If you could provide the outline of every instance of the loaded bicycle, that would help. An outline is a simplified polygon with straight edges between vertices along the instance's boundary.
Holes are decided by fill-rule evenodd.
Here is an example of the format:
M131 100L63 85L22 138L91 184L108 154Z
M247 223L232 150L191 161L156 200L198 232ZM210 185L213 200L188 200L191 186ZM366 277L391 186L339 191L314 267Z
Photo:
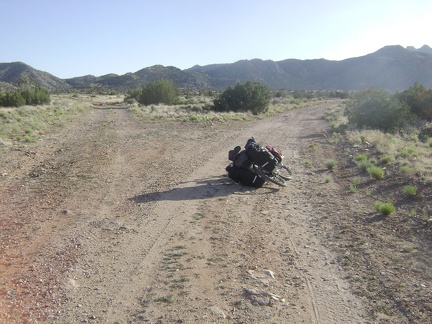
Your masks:
M232 162L226 169L230 178L244 185L256 187L261 187L267 180L280 186L287 186L288 180L292 180L292 173L290 169L283 164L283 156L280 151L279 151L270 145L263 146L257 143L253 137L246 142L245 150L241 150L240 146L238 146L229 152L229 158Z

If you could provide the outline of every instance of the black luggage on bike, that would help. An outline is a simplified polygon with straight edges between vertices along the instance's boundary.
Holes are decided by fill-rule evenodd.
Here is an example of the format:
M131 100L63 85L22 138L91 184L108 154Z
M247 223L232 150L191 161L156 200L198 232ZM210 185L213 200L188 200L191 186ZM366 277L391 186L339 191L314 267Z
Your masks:
M263 147L256 143L251 142L245 147L251 161L256 165L264 170L268 172L272 172L274 169L277 163L277 161L273 155L264 147Z
M262 187L265 182L265 179L259 176L251 170L249 169L238 167L234 164L232 163L226 167L226 171L228 171L228 176L236 182L246 186L254 187L258 188Z

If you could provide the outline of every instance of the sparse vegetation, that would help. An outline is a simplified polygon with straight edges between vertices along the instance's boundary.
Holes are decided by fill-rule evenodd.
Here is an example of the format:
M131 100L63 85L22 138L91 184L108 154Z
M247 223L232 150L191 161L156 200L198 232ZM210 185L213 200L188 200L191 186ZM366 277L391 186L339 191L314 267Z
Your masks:
M166 296L162 296L155 299L155 302L164 303L170 303L174 302L172 300L172 295L168 295Z
M62 125L66 121L78 112L91 106L91 104L87 101L78 100L66 95L56 95L50 103L45 105L36 107L27 105L19 108L0 108L0 141L7 143L11 143L15 141L30 142L34 142L40 138L48 131L54 127Z
M194 96L180 97L179 102L172 105L162 104L158 104L139 106L136 100L130 97L138 95L132 91L128 95L125 99L125 103L129 104L129 109L137 118L147 120L172 120L186 122L203 123L211 125L215 123L224 123L228 121L242 121L262 118L262 115L255 115L247 111L220 111L218 112L213 110L213 97L200 95ZM266 116L272 115L286 111L300 108L307 103L292 103L292 97L286 96L278 99L277 102L271 102L266 113Z

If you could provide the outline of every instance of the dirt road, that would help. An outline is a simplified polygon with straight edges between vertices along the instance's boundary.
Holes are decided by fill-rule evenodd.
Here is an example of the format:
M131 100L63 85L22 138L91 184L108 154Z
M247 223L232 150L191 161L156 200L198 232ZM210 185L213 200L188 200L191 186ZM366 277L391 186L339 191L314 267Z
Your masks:
M87 112L60 132L45 137L43 141L20 148L3 157L0 182L1 245L0 322L29 323L40 321L51 323L122 323L137 322L160 323L367 323L366 306L351 293L343 271L325 240L327 229L318 222L319 215L336 213L328 201L338 198L336 189L332 195L329 184L323 189L323 176L312 173L305 166L304 152L315 142L326 152L321 158L329 158L334 153L327 151L323 131L326 126L321 117L329 104L323 104L252 122L235 122L220 124L153 122L136 121L127 109L100 107ZM288 187L281 189L271 183L258 190L251 190L234 183L225 176L228 150L245 143L251 135L261 142L270 143L282 150L295 176Z

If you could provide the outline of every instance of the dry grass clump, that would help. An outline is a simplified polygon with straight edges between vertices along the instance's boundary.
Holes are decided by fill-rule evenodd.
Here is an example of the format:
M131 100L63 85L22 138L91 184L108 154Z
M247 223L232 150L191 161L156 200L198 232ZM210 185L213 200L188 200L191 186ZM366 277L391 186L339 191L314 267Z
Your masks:
M340 104L336 104L331 108L330 108L325 117L324 116L325 120L329 122L333 132L344 133L345 133L348 128L348 119L344 114L345 107L343 103L338 103Z
M140 106L134 106L129 108L130 110L137 118L145 120L164 120L179 121L202 122L209 123L218 122L222 123L231 120L248 120L253 118L252 114L244 112L225 112L221 113L212 111L202 105L174 105L156 104L158 105Z
M267 115L271 115L295 109L301 108L305 106L312 101L308 100L308 101L297 99L296 99L290 96L286 96L284 97L277 97L272 99L270 103Z
M410 176L416 174L422 176L425 180L432 177L432 167L431 160L432 156L431 143L431 139L425 142L419 141L412 133L408 134L390 134L375 130L365 130L361 131L351 131L347 132L348 140L353 144L366 142L375 148L378 154L380 154L379 163L389 165L394 165L398 167L400 172Z
M4 146L11 145L15 142L33 142L39 139L53 127L60 126L65 122L81 111L88 108L92 105L88 98L81 98L76 95L51 95L51 103L46 105L34 106L24 106L17 108L4 108L0 107L0 141Z
M179 121L202 122L210 123L217 122L224 122L232 120L249 120L262 118L262 115L254 115L249 112L216 112L212 110L214 97L209 96L190 96L181 99L179 104L174 105L158 104L143 106L133 103L129 103L129 109L137 118L147 120L166 120ZM295 99L289 96L272 99L268 110L264 116L272 115L286 111L303 107L311 101L303 101Z

